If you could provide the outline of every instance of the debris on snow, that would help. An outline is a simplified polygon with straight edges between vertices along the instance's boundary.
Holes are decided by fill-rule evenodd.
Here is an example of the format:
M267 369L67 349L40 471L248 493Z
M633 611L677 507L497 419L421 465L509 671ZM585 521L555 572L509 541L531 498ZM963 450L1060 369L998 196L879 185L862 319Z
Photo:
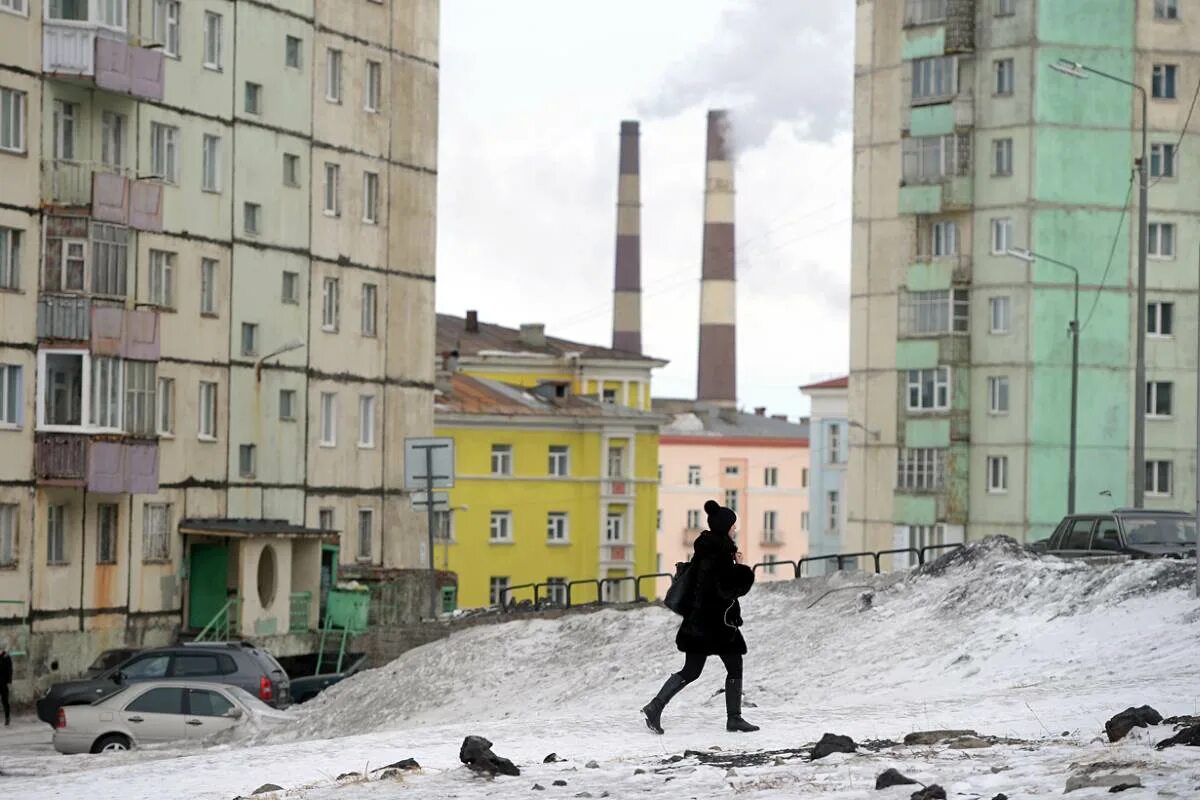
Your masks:
M1086 788L1111 788L1123 785L1129 788L1136 788L1142 786L1140 778L1132 774L1118 774L1096 775L1085 772L1073 775L1067 780L1065 789L1067 793Z
M559 779L554 781L552 785L559 787L563 787L568 786L567 781Z
M585 767L589 769L599 769L599 764L594 760L586 762Z
M362 773L354 772L347 772L338 775L336 779L339 782L353 780L360 780L364 777Z
M890 768L877 777L875 787L877 791L899 785L916 785L918 782L907 777L894 768Z
M1156 744L1155 749L1161 750L1178 745L1193 746L1200 746L1200 725L1195 725L1183 729L1173 736Z
M1164 720L1162 724L1172 726L1177 730L1200 725L1200 716L1183 715L1168 718Z
M1140 788L1140 784L1119 784L1109 789L1109 793L1119 793L1134 788Z
M553 763L565 761L565 760L558 757L557 753L552 752L543 759L543 763Z
M545 787L537 783L535 783L530 790L535 791L544 791Z
M1124 738L1135 727L1147 727L1161 724L1164 720L1159 713L1148 705L1144 705L1138 708L1130 707L1111 718L1105 725L1105 730L1110 742L1116 742Z
M253 791L251 795L257 795L280 791L283 791L283 787L272 783L267 783L262 785Z
M818 760L835 753L853 753L857 751L857 746L850 737L825 733L812 751L811 760Z
M952 739L959 739L963 737L979 737L978 733L974 730L962 729L960 730L942 730L920 731L910 733L905 736L903 742L907 746L923 746L934 745Z
M498 756L491 751L492 742L483 737L475 736L466 736L460 748L459 758L470 770L484 774L494 775L499 774L513 776L520 776L520 771L510 760Z
M391 770L403 771L408 770L415 770L420 769L420 765L415 759L407 758L390 764L388 764L371 771L372 774Z

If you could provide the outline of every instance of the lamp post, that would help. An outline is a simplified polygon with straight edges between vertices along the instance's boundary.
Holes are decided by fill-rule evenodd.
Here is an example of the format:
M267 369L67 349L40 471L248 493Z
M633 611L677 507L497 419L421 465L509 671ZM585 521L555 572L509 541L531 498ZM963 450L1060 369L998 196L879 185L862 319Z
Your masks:
M1006 251L1009 256L1030 264L1039 259L1070 270L1074 277L1074 310L1069 329L1072 339L1069 448L1068 489L1067 514L1075 514L1076 490L1077 413L1078 389L1079 339L1080 334L1079 313L1079 273L1076 267L1071 265L1026 249L1011 248Z
M1132 88L1140 92L1142 113L1141 154L1137 164L1139 177L1137 324L1135 367L1135 411L1133 467L1134 507L1141 508L1144 503L1145 481L1145 463L1146 373L1145 356L1146 328L1146 267L1148 236L1147 215L1148 211L1147 140L1147 92L1140 85L1083 64L1062 58L1056 63L1050 64L1051 69L1078 79L1085 79L1092 74Z

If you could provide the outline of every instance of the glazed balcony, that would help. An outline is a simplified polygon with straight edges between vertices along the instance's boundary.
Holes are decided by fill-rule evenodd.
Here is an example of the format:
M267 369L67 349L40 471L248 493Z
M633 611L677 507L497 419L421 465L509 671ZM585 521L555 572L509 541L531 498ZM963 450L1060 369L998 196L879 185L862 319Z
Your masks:
M38 298L37 333L39 340L74 342L88 342L91 336L91 301L88 297L77 295L43 293Z
M162 231L162 185L153 181L135 179L131 171L122 167L96 162L61 159L45 159L42 163L42 200L47 205L66 208L85 208L92 219L135 228L146 231Z
M105 16L100 0L92 0L91 8L82 8L87 3L80 3L73 10L80 19L46 18L43 23L43 72L50 76L81 81L100 89L145 99L162 100L164 93L164 57L162 51L129 45L122 12L119 26L102 22ZM49 15L51 4L47 1L46 6Z
M91 492L106 494L152 494L158 491L158 445L153 441L100 438L84 434L46 433L40 432L35 435L35 476L40 485L82 487Z

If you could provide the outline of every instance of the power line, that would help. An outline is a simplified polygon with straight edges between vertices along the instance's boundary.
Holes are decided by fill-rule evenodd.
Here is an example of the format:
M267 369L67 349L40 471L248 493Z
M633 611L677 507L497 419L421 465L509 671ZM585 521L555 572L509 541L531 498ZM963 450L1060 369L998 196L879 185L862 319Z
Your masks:
M1108 275L1113 263L1116 249L1119 242L1121 233L1124 227L1124 219L1129 209L1134 181L1134 174L1131 172L1127 192L1110 251L1108 262L1085 322L1081 326L1080 330L1086 329L1095 312Z

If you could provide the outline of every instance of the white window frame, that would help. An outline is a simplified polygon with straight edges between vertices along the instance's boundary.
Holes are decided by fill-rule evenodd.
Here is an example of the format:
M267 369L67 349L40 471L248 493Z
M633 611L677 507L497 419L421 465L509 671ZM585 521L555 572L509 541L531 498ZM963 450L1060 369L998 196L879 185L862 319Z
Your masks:
M778 467L772 466L768 466L764 468L764 487L775 488L779 485L778 480L779 474Z
M991 239L991 255L1006 255L1008 250L1012 247L1012 218L1008 217L990 219Z
M103 110L101 117L101 163L118 168L124 167L125 161L124 153L128 127L128 119L126 115L109 110Z
M37 389L35 422L37 431L60 432L80 432L88 429L90 417L91 383L91 353L85 349L57 349L53 350L39 349L37 356ZM80 425L47 424L46 419L47 394L51 387L48 380L47 359L48 355L61 355L81 358L82 371L80 391Z
M993 170L991 174L995 177L1011 177L1013 173L1013 140L1010 136L992 140Z
M90 389L89 402L85 404L87 411L84 427L90 431L118 433L123 431L125 390L124 362L118 357L92 355L88 358L90 373Z
M78 132L80 111L78 103L61 100L54 100L52 115L52 155L55 160L61 160L71 162L78 160Z
M622 544L627 543L626 531L628 527L626 526L627 516L626 512L609 510L606 514L605 519L605 544Z
M332 277L324 277L322 284L322 314L321 329L326 332L334 333L339 330L340 304L339 296L340 292L339 279Z
M279 392L279 401L278 418L282 421L296 421L296 402L297 392L293 389L281 389Z
M911 78L911 97L913 104L930 103L946 100L956 95L958 90L958 60L956 56L941 55L914 59L912 63Z
M724 504L725 506L736 513L738 513L740 509L740 505L739 501L740 497L740 493L738 489L733 488L725 489Z
M1171 63L1154 63L1152 67L1152 99L1173 100L1178 98L1179 65ZM1154 93L1156 85L1161 86L1162 94ZM1166 93L1169 88L1170 94Z
M222 71L223 23L222 15L209 11L204 11L204 37L202 66L209 70Z
M569 529L569 514L566 512L547 512L547 542L554 544L566 544L570 542Z
M550 445L548 449L548 459L549 475L555 477L568 477L570 474L570 450L569 446L563 445Z
M330 448L337 447L337 394L332 392L321 392L319 398L319 432L320 438L319 443L321 447Z
M989 403L989 414L997 416L1009 415L1011 402L1011 391L1009 378L1005 376L991 376L987 378Z
M513 539L512 515L512 511L490 511L489 534L489 543L512 543Z
M221 191L220 147L221 138L211 134L203 134L202 141L202 180L201 189L206 192L217 193Z
M143 507L143 542L142 559L144 563L159 563L171 561L171 529L172 505L165 503L146 503Z
M948 366L939 366L931 368L906 370L906 395L905 399L907 410L914 413L933 413L948 410L952 404L952 390L951 371ZM926 386L925 373L933 373L931 386L932 396L930 404L926 405L924 395ZM918 394L918 401L914 406L913 395L914 389Z
M940 220L930 225L929 257L934 258L954 257L959 255L959 231L957 222L950 220Z
M1176 396L1174 390L1174 383L1170 381L1151 381L1146 382L1146 416L1150 419L1171 419L1173 415ZM1164 392L1168 409L1167 413L1158 413L1156 409L1160 396Z
M1178 5L1178 0L1154 0L1154 17L1156 20L1173 21L1179 21L1180 17Z
M123 364L124 382L124 407L123 430L134 435L153 436L157 429L157 362L130 360Z
M939 290L909 292L902 292L900 305L901 331L909 336L954 335L970 333L969 290L961 288Z
M686 526L688 530L700 530L702 526L702 520L701 511L697 509L689 509L687 512L687 519Z
M197 435L198 441L213 442L217 441L218 427L217 429L219 387L218 383L213 381L200 381L198 387L198 414Z
M1147 253L1148 257L1161 260L1172 260L1176 257L1177 247L1177 227L1175 223L1163 222L1149 222L1147 228Z
M622 445L610 445L607 447L606 458L606 477L610 479L623 479L627 477L626 454L626 448Z
M986 459L986 470L985 474L987 493L992 494L1008 494L1008 456L1002 455L988 455Z
M10 13L19 16L28 17L28 0L0 0L0 12ZM4 563L0 560L0 564Z
M155 425L157 435L163 438L174 438L175 432L175 378L160 376L157 379L157 389Z
M1155 497L1170 497L1173 493L1173 461L1169 460L1158 459L1156 460L1146 460L1145 465L1145 495ZM1162 469L1165 465L1165 487L1161 486L1163 474Z
M777 543L778 528L777 526L778 520L778 512L774 510L765 510L763 513L763 541L767 543Z
M1013 95L1015 88L1015 62L1012 57L993 60L994 74L993 95L999 97L1007 97Z
M699 465L689 465L688 468L687 481L687 485L692 486L698 486L702 485L702 467Z
M88 244L87 239L65 238L60 240L62 244L62 258L59 275L59 291L83 291L87 284L88 262ZM79 276L80 285L71 285L71 276L77 272ZM81 268L77 271L71 268L72 263L81 263Z
M367 59L365 67L364 92L364 110L371 113L379 113L382 103L382 86L383 82L382 69L382 62Z
M376 395L359 395L359 440L357 444L360 449L375 449L376 404Z
M378 225L379 209L379 173L363 172L363 216L362 221L367 224Z
M1160 338L1165 339L1174 338L1174 302L1168 301L1153 301L1148 303L1147 316L1147 336L1153 338ZM1168 322L1169 331L1163 332L1164 321ZM1171 309L1165 313L1166 309Z
M70 563L66 545L67 517L67 506L63 504L52 504L47 506L46 532L47 552L46 562L48 566L63 566Z
M151 151L151 171L160 181L170 184L177 184L179 180L179 128L174 126L152 122L150 139Z
M357 530L358 538L356 559L362 561L368 561L372 558L374 527L374 508L360 508L357 514Z
M0 507L0 567L12 567L17 565L19 556L19 520L20 514L18 505L14 503L2 503Z
M339 104L342 102L342 75L343 51L335 48L326 48L326 91L325 98L327 102Z
M956 133L930 136L909 137L902 139L902 178L906 183L917 184L927 184L939 182L958 173L958 138Z
M1150 167L1150 177L1160 180L1176 180L1178 176L1178 150L1175 142L1157 142L1151 144Z
M364 283L362 287L361 316L360 322L361 334L367 337L376 337L378 332L377 321L377 308L378 288L376 284Z
M506 590L510 587L511 581L508 576L489 576L489 606L498 606L502 605L505 599Z
M513 447L509 444L493 444L491 447L490 474L497 476L508 476L513 474Z
M902 492L925 492L938 491L944 487L945 477L945 451L940 448L899 448L897 454L896 489Z
M1011 297L1006 294L989 298L989 333L995 335L1009 334L1011 327Z
M21 154L26 152L27 93L7 87L0 87L0 151Z
M340 165L332 162L324 162L323 200L323 212L325 216L336 217L341 216L340 191Z
M833 422L828 425L826 430L827 442L827 451L826 455L827 463L833 465L841 463L841 423Z
M216 259L202 257L200 263L201 286L200 291L200 312L202 316L217 316L216 292L217 270L218 263Z
M176 59L180 58L180 33L181 3L177 0L155 0L153 8L152 25L155 39L162 44L162 49L165 55Z
M0 289L18 290L20 286L21 245L25 230L0 226Z
M6 363L0 363L0 429L15 430L21 428L23 423L24 401L24 371L22 365ZM10 417L7 410L12 405L12 416Z

